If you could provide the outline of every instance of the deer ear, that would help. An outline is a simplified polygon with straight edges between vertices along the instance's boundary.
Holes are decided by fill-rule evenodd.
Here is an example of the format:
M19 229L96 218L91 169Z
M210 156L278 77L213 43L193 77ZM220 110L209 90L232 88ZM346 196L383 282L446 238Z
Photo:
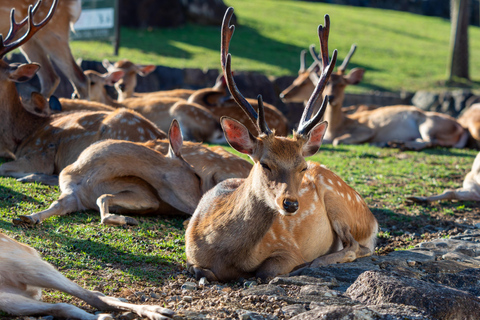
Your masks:
M169 149L168 153L170 157L181 157L181 150L183 142L183 139L178 121L174 118L170 127L168 135L169 141Z
M108 59L104 59L103 61L102 59L102 66L108 71L113 70L111 69L115 69L114 65L110 63Z
M323 138L328 126L328 122L324 121L315 126L308 134L308 138L302 149L302 153L304 157L308 157L313 155L318 152L323 140Z
M146 65L142 66L137 66L137 72L140 76L145 77L156 69L156 66L154 65Z
M353 68L345 77L346 81L351 85L355 85L361 82L362 81L365 70L361 68Z
M121 70L115 70L117 71L109 72L105 77L105 84L109 86L112 86L121 79L122 79L125 73Z
M18 65L14 64L10 64L9 77L10 80L17 82L24 82L29 80L35 76L40 67L40 65L36 63L32 63L28 64L22 64Z
M43 117L47 117L51 115L51 110L49 106L48 102L45 97L41 94L37 92L32 92L31 95L30 99L24 103L24 108L29 112L38 116Z
M221 117L221 123L226 139L230 146L239 152L249 155L252 155L255 150L256 144L256 140L251 134L245 126L236 120L228 117Z

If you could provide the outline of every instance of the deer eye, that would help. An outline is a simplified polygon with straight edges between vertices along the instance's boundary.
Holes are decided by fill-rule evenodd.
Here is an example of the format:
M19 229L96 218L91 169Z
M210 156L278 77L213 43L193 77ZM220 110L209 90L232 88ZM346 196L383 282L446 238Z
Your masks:
M301 172L306 172L307 171L307 167L306 167L302 169Z
M266 164L264 163L260 163L263 168L268 170L271 171L270 167Z

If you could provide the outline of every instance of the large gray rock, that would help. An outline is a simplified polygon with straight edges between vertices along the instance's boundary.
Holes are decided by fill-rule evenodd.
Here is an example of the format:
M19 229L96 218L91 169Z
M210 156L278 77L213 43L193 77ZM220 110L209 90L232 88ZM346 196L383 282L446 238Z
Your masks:
M227 7L222 0L181 0L186 15L189 21L197 24L206 25L221 25ZM232 24L236 24L236 18L234 14L231 21Z
M434 283L430 283L420 280L400 276L394 273L383 271L368 271L359 276L353 285L347 289L346 294L351 298L362 303L378 305L388 303L402 304L416 307L426 312L434 318L441 319L477 319L480 312L480 299L469 293Z

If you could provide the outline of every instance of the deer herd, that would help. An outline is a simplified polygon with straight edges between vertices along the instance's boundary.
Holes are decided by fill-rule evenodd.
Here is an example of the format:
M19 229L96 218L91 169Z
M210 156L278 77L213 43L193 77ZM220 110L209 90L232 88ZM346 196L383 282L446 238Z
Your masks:
M230 23L234 8L227 9L221 29L221 73L213 87L195 90L183 89L136 94L137 75L146 76L156 69L151 65L139 65L125 59L114 63L103 61L106 72L84 71L75 63L69 47L69 28L80 16L81 1L43 0L5 0L0 3L0 58L19 47L30 63L10 64L0 59L0 157L11 159L0 166L0 176L16 178L20 181L59 185L61 193L48 209L13 219L16 225L35 225L54 215L63 215L89 209L99 210L102 224L115 226L139 225L133 215L153 214L191 216L186 228L186 247L187 269L198 279L204 277L211 281L227 281L255 276L264 279L303 268L353 261L373 253L378 224L361 195L325 166L304 159L317 153L322 143L343 144L371 143L386 146L393 143L412 150L437 146L463 148L469 138L480 139L479 106L475 105L459 121L444 114L424 111L412 106L360 106L348 109L343 107L346 86L359 84L365 71L357 67L346 73L347 66L355 50L355 45L336 72L337 50L330 55L328 48L330 22L328 14L318 29L320 55L310 46L314 63L305 69L305 50L301 55L300 75L279 95L284 102L304 102L305 106L297 129L290 133L287 119L276 107L263 101L261 95L257 99L245 98L235 84L229 47L235 28ZM90 314L70 304L52 304L41 302L41 288L52 288L72 294L101 310L129 310L149 319L167 319L173 317L173 311L157 306L131 304L84 289L61 275L53 266L42 260L35 250L0 233L0 310L15 315L43 314L76 319L112 319L108 314ZM477 157L461 188L430 197L409 196L408 201L423 202L445 199L480 200L480 156ZM52 61L63 71L73 86L75 99L51 97L60 80L52 65ZM37 74L42 90L23 97L15 85L32 79ZM217 146L210 146L201 142L220 144L227 143L238 152L247 155L253 164ZM116 100L107 93L105 86L113 86L117 92Z

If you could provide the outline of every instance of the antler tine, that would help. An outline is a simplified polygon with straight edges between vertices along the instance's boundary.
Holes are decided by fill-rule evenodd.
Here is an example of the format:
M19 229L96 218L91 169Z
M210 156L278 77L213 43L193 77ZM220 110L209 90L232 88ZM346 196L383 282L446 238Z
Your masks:
M305 71L306 59L306 50L302 50L300 54L300 64L299 73L301 73Z
M309 51L314 61L314 62L310 68L317 66L321 66L319 67L322 68L322 62L319 58L315 50L315 45L313 44L312 43L309 47Z
M59 0L54 0L47 15L40 23L36 24L34 23L33 18L34 11L38 6L38 2L34 9L30 4L28 11L28 17L26 18L28 23L28 29L26 33L21 37L15 41L9 43L0 38L0 58L9 52L22 45L30 39L38 31L46 25L50 21L57 6ZM14 16L14 9L12 9L11 17L11 21L13 21L8 34L6 40L10 40L14 38L15 34L24 24L22 26L23 21L17 25L14 21L13 14Z
M15 17L15 8L11 8L10 19L10 28L7 35L4 40L4 42L7 42L12 40L18 30L25 26L28 21L28 16L24 18L21 22L17 23L16 24ZM39 7L42 2L42 0L38 0L36 4L34 5L33 10L32 9L34 15L37 11Z
M314 117L312 119L311 116L315 103L323 91L336 63L337 55L337 50L334 50L331 60L329 64L328 51L328 39L330 23L328 15L325 15L325 27L319 24L318 31L319 41L320 39L322 62L321 60L322 73L318 82L305 108L300 121L298 131L299 134L306 134L316 125L323 115L325 111L327 99L324 99L322 106Z
M349 62L351 58L355 52L356 48L356 45L354 44L353 43L349 52L343 61L341 66L338 69L339 72L341 72L341 74L344 74Z
M227 85L232 96L238 105L242 108L249 118L254 124L259 133L263 133L270 134L270 131L264 119L259 119L257 112L255 110L239 91L234 80L231 68L231 55L228 51L231 38L235 29L234 25L230 26L230 22L234 9L230 6L226 12L222 23L221 48L221 62ZM263 123L259 126L257 121L262 121ZM263 102L261 107L259 103L259 109L263 107Z
M270 129L269 129L265 120L265 116L263 100L262 95L258 95L257 99L258 101L258 113L257 126L259 127L260 131L268 135L269 134L271 133Z

